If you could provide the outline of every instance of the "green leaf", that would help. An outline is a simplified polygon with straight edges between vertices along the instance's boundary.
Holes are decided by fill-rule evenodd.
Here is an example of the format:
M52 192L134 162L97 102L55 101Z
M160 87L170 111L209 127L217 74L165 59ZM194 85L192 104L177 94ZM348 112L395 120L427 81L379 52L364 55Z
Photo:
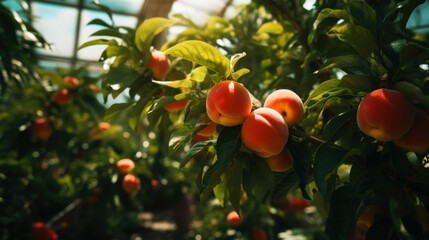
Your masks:
M343 55L341 56L328 58L326 61L320 68L316 73L322 73L330 71L333 68L340 68L340 69L352 67L363 67L369 69L368 62L364 59L358 55Z
M384 28L388 27L392 27L392 25L398 25L399 27L398 33L402 33L405 29L410 16L414 9L425 2L425 0L406 0L398 2L397 2L395 7L391 9L393 10L387 14L383 21Z
M80 46L79 46L78 50L83 49L83 48L95 45L118 45L117 41L112 39L111 40L103 39L95 39L97 40L92 40L84 43Z
M166 50L164 53L171 56L176 57L182 58L195 63L205 66L221 75L222 75L226 80L230 73L230 63L229 59L225 57L222 53L212 46L206 43L201 41L192 40L188 41L182 42Z
M338 168L342 162L347 152L343 149L336 145L328 143L322 143L317 149L314 156L314 176L316 184L318 188L322 195L326 198L328 193L326 182L326 177Z
M369 92L370 90L375 88L375 80L372 76L358 75L346 74L348 75L343 76L341 80L341 83L337 86L341 87L348 88L356 92L364 91Z
M199 27L190 19L185 17L182 14L178 13L177 13L172 15L172 18L176 18L177 19L180 21L184 22L188 24L192 27L196 29Z
M107 23L101 19L97 18L92 20L86 25L99 25L104 26L109 28L113 28L113 26Z
M150 18L144 21L137 29L135 39L135 43L140 52L144 53L145 54L149 52L149 49L152 43L153 38L167 28L173 26L176 22L177 21L166 19L167 18L155 17L154 18Z
M299 178L299 186L304 197L310 199L306 191L306 187L310 176L311 161L311 157L309 154L309 149L306 143L295 141L292 137L287 141L286 147L292 155L293 164L293 168L298 176Z
M353 132L351 128L355 127L356 123L356 112L351 110L348 110L350 111L344 112L330 119L323 128L322 131L322 139L331 142L333 142L337 140L343 136L347 134L344 133L349 133Z
M113 28L111 29L102 29L91 34L90 36L108 36L113 37L122 38L122 34L120 33L118 29Z
M256 34L268 33L269 34L280 34L284 32L283 26L280 23L276 22L266 22L268 23L264 23L258 30Z
M250 70L246 68L242 68L244 69L241 69L233 73L232 74L232 78L235 80L237 80L244 75L249 73L250 71Z
M106 83L113 85L118 84L120 85L120 88L126 88L130 86L134 81L138 79L139 75L137 73L130 69L126 68L111 68L107 74L106 77Z
M115 104L114 104L107 109L105 113L104 118L106 121L111 119L120 112L124 110L134 103L117 103Z
M400 53L400 59L399 63L404 67L408 66L412 66L417 64L428 63L429 61L429 48L427 48L415 43L409 43L403 47Z
M353 23L354 21L353 17L345 10L335 10L328 8L326 8L321 11L320 12L317 17L317 21L316 24L323 21L324 20L329 18L340 19L345 20L343 21Z
M427 107L429 107L429 96L426 96L419 87L409 82L404 81L400 81L400 82L395 83L395 88L407 96L415 102L421 103Z
M370 30L375 36L377 28L376 24L376 14L374 9L364 1L349 1L345 6L346 10L348 11L355 21L358 24Z
M191 97L185 93L181 93L174 96L165 96L155 101L154 102L151 108L148 112L149 113L150 113L165 106L166 105L175 102L183 100L187 100L191 99Z
M346 43L356 50L356 52L366 57L370 55L374 50L376 46L376 43L374 37L369 30L361 26L351 24L347 23L340 26L333 27L331 30L332 33L335 33L338 39Z
M246 56L246 53L244 52L242 53L234 54L231 58L230 63L231 61L231 68L233 71L234 67L238 61L242 58Z
M275 179L273 174L270 168L264 159L261 158L254 155L241 154L240 156L246 164L243 177L243 185L246 192L249 196L255 198L260 202L264 202L268 200L274 190L275 183Z
M227 174L227 178L226 180L229 199L234 210L238 212L240 212L239 211L241 192L242 179L244 166L244 162L241 158L237 158L232 161L230 166L228 168L226 174Z
M192 81L189 79L184 79L183 80L167 81L163 81L153 80L151 81L159 85L166 86L174 88L191 88L193 85L193 81Z
M135 130L137 129L140 118L145 107L145 103L143 102L143 98L139 100L136 105L134 105L129 114L128 122L131 129Z
M308 109L318 107L327 103L329 99L330 100L334 98L347 99L345 100L351 99L355 96L354 95L350 89L337 87L329 90L321 94L316 96L306 103L305 107Z
M220 182L213 188L213 192L216 198L219 202L220 206L225 207L226 200L227 196L226 192L227 188L226 172L223 172L221 176L220 177Z
M304 104L305 105L306 105L308 101L309 101L315 97L334 88L338 87L338 85L342 82L338 79L333 79L325 81L318 86L317 87L310 95Z
M196 82L203 82L205 79L208 73L207 67L203 66L196 68L190 73L190 77L189 79Z
M91 3L98 7L101 10L107 14L112 22L113 22L112 12L110 8L108 6L101 4L96 1L92 1Z
M228 165L229 161L232 161L237 143L240 136L241 130L241 126L237 126L233 127L224 127L220 133L217 141L216 148L218 160L211 166L209 168L205 174L204 173L202 188L200 198L203 202L209 195L212 190L220 182L220 176L226 169Z
M215 141L217 140L209 140L207 141L199 142L193 145L189 151L187 151L183 159L180 163L180 168L183 168L194 156L208 148L210 146L211 146L215 145Z
M169 149L174 152L175 151L177 151L180 146L188 141L191 136L193 131L193 127L189 124L185 123L176 127L172 133L170 137L169 145Z

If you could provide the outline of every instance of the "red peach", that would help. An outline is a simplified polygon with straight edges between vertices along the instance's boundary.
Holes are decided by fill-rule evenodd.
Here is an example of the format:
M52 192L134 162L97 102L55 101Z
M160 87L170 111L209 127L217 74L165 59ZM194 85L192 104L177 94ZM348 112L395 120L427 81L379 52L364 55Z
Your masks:
M53 101L60 105L64 105L69 103L71 99L71 95L67 89L61 89L54 94L52 98Z
M382 210L376 206L372 205L371 205L364 210L359 217L356 223L357 226L361 226L361 228L364 228L365 225L368 230L370 228L374 221L374 216Z
M49 229L47 233L48 236L47 236L46 240L57 240L58 238L58 236L54 230L50 229Z
M128 193L130 193L130 194L135 192L139 189L140 185L140 179L134 175L130 174L128 174L124 176L122 184L123 189Z
M268 158L281 153L287 142L289 131L286 123L280 113L270 108L259 108L252 112L246 119L243 124L241 131L241 138L244 145L255 152L258 155L264 158Z
M290 197L286 200L288 200L288 205L290 209L295 210L304 210L306 208L310 206L310 202L300 197Z
M252 240L266 240L267 238L265 231L261 229L257 229L252 232Z
M98 89L96 85L94 84L90 84L89 87L92 91L97 92L98 92Z
M182 100L175 102L165 105L164 107L167 111L172 112L181 110L185 108L188 102L188 100Z
M169 65L167 56L163 54L163 52L156 50L151 53L151 56L148 63L148 67L153 73L155 78L159 79L164 80L167 74L169 69Z
M40 222L37 222L32 225L32 227L33 239L38 240L44 240L47 238L48 234L48 228L44 223Z
M290 152L285 148L280 154L272 156L272 157L266 159L267 164L269 165L271 170L274 172L281 172L286 171L292 168L293 166L292 156Z
M100 122L99 125L100 130L105 131L109 130L111 126L108 122Z
M134 168L135 166L134 162L130 159L125 158L118 161L116 165L117 165L118 170L122 173L127 173L131 172Z
M429 146L429 114L424 112L420 110L417 110L414 122L410 130L402 137L398 139L393 141L395 145L403 148L408 150L423 154L428 150Z
M229 224L233 226L237 226L241 224L242 222L242 220L236 211L231 211L227 216L227 221Z
M281 89L275 91L269 95L265 101L264 106L265 107L271 108L275 110L281 114L287 123L288 127L291 127L300 122L303 116L304 109L303 108L303 104L301 98L294 92L290 90L286 89Z
M198 132L197 135L207 137L212 136L216 131L217 124L215 123L210 123L209 125ZM198 122L200 123L204 123L208 122L207 119L203 119Z
M250 113L252 107L251 98L249 93L245 87L238 83L233 81L222 81L214 86L210 91L207 97L206 104L206 110L209 117L213 122L226 126L235 126L241 124L244 120Z
M366 96L361 102L358 108L357 115L357 123L362 132L380 141L386 142L398 139L405 135L409 130L414 122L415 114L415 108L411 101L403 94L399 91L386 89L377 89Z
M68 84L73 87L77 87L79 84L79 80L77 78L69 76L67 76L64 78L64 82Z
M152 179L151 182L152 187L155 189L157 189L159 186L159 181L155 179Z
M206 141L210 138L202 136L198 135L195 135L192 140L193 145L194 144L200 142Z
M32 133L41 139L46 140L51 136L51 131L49 123L47 119L43 118L38 118L36 119L35 119L32 125Z

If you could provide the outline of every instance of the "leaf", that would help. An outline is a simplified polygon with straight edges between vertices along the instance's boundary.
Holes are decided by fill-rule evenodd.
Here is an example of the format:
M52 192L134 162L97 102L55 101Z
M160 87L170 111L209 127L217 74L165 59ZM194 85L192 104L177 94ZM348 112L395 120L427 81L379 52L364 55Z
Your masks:
M84 43L80 46L79 46L78 50L83 49L83 48L95 45L118 45L117 41L112 39L111 40L103 39L95 39L97 40L92 40Z
M399 33L403 33L405 29L410 16L414 9L425 2L425 0L403 0L405 1L397 2L395 7L387 14L383 21L384 28L385 27L390 27L393 25L398 25L399 27Z
M408 43L408 44L404 46L401 50L400 55L400 59L399 63L403 66L412 66L418 64L427 63L429 60L429 48L427 48L415 43Z
M333 79L325 81L318 86L317 87L310 95L304 104L305 105L306 105L308 101L309 101L315 97L325 92L337 87L342 82L338 79Z
M255 198L260 202L264 202L268 200L272 193L274 189L275 183L275 179L271 170L265 160L255 155L250 156L246 154L241 154L240 156L246 164L243 177L243 185L246 192L249 196Z
M189 151L187 151L181 162L179 167L182 168L196 155L201 152L208 148L210 146L216 145L215 144L215 140L209 140L207 141L199 142L193 145Z
M369 69L368 62L364 59L358 55L343 55L341 56L328 58L326 61L320 68L316 73L322 73L330 71L333 68L340 68L340 69L352 67L363 67Z
M280 23L276 22L266 22L268 23L264 23L258 30L256 34L268 33L269 34L280 34L284 32L283 26Z
M244 75L249 73L250 71L250 70L246 68L242 68L244 69L241 69L233 73L232 74L232 78L235 80L237 80Z
M191 88L193 85L193 81L192 81L189 79L184 79L183 80L167 81L163 81L153 80L151 81L159 85L166 86L174 88Z
M105 113L104 118L106 121L111 119L120 112L124 110L134 103L117 103L115 104L114 104L107 109Z
M101 10L107 14L112 22L113 22L112 13L111 9L105 5L101 4L96 1L92 1L91 3L98 7Z
M347 99L345 100L354 98L354 96L351 90L347 88L343 88L337 87L339 88L334 88L327 91L313 98L309 101L308 101L306 106L304 106L308 109L317 107L326 103L330 100L334 98Z
M317 21L316 24L318 24L324 20L330 18L341 19L345 21L345 22L354 23L354 20L352 16L345 10L335 10L328 8L326 8L321 11L320 12L317 17Z
M360 55L367 57L374 51L376 45L374 37L369 30L361 26L351 24L347 23L349 24L344 24L340 26L334 27L331 30L332 33L335 33L338 39L346 43L356 50Z
M374 9L364 1L350 1L345 5L345 9L348 11L355 21L355 23L356 23L370 30L375 36L377 28L376 24L376 14Z
M293 163L293 167L295 171L299 178L299 185L302 193L305 198L310 199L306 191L306 188L310 174L310 167L311 158L309 152L308 146L304 143L295 141L292 138L287 141L286 148L288 149L292 156Z
M326 177L330 174L342 163L343 159L347 152L343 149L336 145L328 143L322 143L317 149L314 156L314 176L316 184L318 188L322 195L326 198L328 193L326 183Z
M130 69L126 68L111 68L107 74L106 77L106 83L113 85L118 84L120 85L120 88L126 88L130 86L134 81L138 79L139 75L137 73Z
M348 111L344 112L330 119L323 128L322 131L322 139L327 141L329 142L333 142L337 140L348 133L354 132L353 131L349 129L355 127L356 123L356 112L351 110Z
M227 178L226 180L229 199L234 210L238 212L239 212L240 201L242 180L244 165L243 159L239 158L237 158L232 161L230 166L228 168L226 174L227 174Z
M184 22L188 24L192 27L196 29L199 27L190 19L185 17L181 14L179 13L175 13L177 14L173 14L172 17Z
M144 53L145 54L149 52L149 48L152 43L153 38L167 28L173 26L176 22L177 21L166 19L167 18L155 17L154 18L150 18L144 21L137 29L135 39L135 43L140 52Z
M220 133L216 144L216 148L218 160L211 166L209 168L205 174L204 173L202 188L200 197L201 201L205 200L209 195L212 190L220 181L220 176L225 170L228 164L228 162L232 160L238 140L240 136L241 126L236 126L234 127L224 127Z
M143 111L146 105L142 98L136 103L138 104L134 105L129 114L128 122L131 129L136 130L138 126L139 121Z
M113 26L107 23L101 19L97 18L96 18L92 20L86 25L99 25L104 26L109 28L113 28Z
M227 197L227 187L226 172L223 172L220 178L220 182L213 188L213 192L216 198L219 202L219 204L223 207L225 207L225 201Z
M151 108L148 112L148 114L154 111L163 107L168 104L179 101L183 100L187 100L191 99L191 97L185 93L181 93L174 96L165 96L159 99L154 101Z
M203 82L208 74L207 67L203 66L196 68L190 73L190 77L189 79L196 82Z
M234 54L231 58L230 62L231 64L231 68L233 71L234 67L238 61L242 58L246 56L246 53L244 52L242 53Z
M400 82L395 83L395 88L407 96L415 102L420 103L421 103L427 107L429 107L429 96L426 96L419 87L409 82L404 81L400 81Z
M337 86L341 87L348 88L355 92L357 92L364 91L369 92L370 90L375 88L375 78L374 80L372 76L358 75L348 74L344 76L343 76L341 80L341 83Z
M191 136L193 131L193 127L189 124L185 123L176 127L172 133L170 137L169 145L169 149L174 152L175 151L177 151L179 147L183 144L188 141Z
M113 29L108 28L110 29L102 29L91 34L90 36L108 36L113 37L122 38L122 34L120 33L118 29L112 28Z
M226 80L230 73L230 61L221 53L217 49L210 45L206 43L201 41L192 40L188 41L182 42L166 50L164 54L170 55L174 57L179 57L192 62L205 66L221 75L222 75Z

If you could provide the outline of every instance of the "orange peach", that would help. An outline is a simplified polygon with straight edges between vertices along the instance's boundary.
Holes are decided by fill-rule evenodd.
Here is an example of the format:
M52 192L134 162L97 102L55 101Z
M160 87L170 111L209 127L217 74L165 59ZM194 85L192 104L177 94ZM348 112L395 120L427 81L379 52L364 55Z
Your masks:
M276 111L270 108L259 108L252 112L246 119L243 124L241 131L241 138L244 145L255 152L258 155L264 158L268 158L281 153L287 142L289 132L288 127L282 116Z
M32 133L41 139L46 140L51 136L51 131L49 123L47 119L43 118L36 118L32 124Z
M54 94L52 98L53 101L60 105L64 105L69 103L71 99L71 95L67 89L61 89Z
M356 223L357 226L361 226L361 228L365 227L366 225L366 228L370 228L374 221L375 215L381 211L381 209L376 206L372 205L371 205L364 210L359 217Z
M236 211L231 211L227 216L227 221L229 224L233 226L237 226L241 224L242 222L242 220Z
M167 111L172 112L181 110L185 108L188 102L188 100L182 100L175 102L165 105L164 107Z
M201 136L206 137L212 136L216 131L217 124L215 123L210 123L209 125L198 132L197 135ZM208 119L203 118L205 119L200 120L199 123L205 123L210 122L206 120Z
M134 162L130 159L125 158L118 161L116 165L118 169L121 173L127 173L131 172L134 168L135 166Z
M252 104L250 95L246 88L237 82L227 80L229 81L223 81L217 84L212 88L207 97L206 102L206 110L209 117L213 122L226 126L235 126L241 124L250 113L251 112Z
M300 122L303 116L304 109L303 108L303 104L301 98L294 92L290 90L286 89L281 89L275 91L269 95L265 101L264 106L265 107L271 108L275 110L281 114L285 120L289 128Z
M415 114L415 108L413 104L405 95L398 91L386 89L377 89L366 96L359 105L357 112L357 123L362 132L380 141L386 142L398 139L405 135L409 130L414 122Z
M405 149L419 153L424 154L428 150L429 146L429 114L418 109L416 112L415 120L411 128L404 136L399 139L393 141L395 145L396 145Z
M292 168L293 166L292 156L290 152L285 148L281 153L265 159L270 168L273 172L281 172L286 171Z
M140 179L134 175L130 174L126 174L123 179L122 186L125 192L130 193L130 194L136 192L140 187Z
M108 122L100 122L99 125L100 130L105 131L109 130L111 126Z
M169 64L167 56L163 54L163 52L156 50L151 53L151 55L148 63L148 67L153 73L155 78L159 79L164 80L168 72L169 68Z
M77 87L79 84L79 80L77 78L69 76L67 76L64 78L64 82L71 86L72 87Z

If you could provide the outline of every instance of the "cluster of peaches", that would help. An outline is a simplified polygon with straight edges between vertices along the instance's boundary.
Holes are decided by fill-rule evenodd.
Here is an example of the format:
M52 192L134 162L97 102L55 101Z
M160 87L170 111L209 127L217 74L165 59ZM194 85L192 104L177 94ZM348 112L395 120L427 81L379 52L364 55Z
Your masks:
M394 144L407 150L422 154L426 153L429 148L429 114L423 110L417 109L410 99L399 91L381 88L373 91L366 96L361 102L358 108L357 115L357 122L359 127L365 134L383 142L388 142L393 141Z
M226 126L234 126L242 124L241 133L241 137L242 143L260 157L265 158L272 171L285 171L289 169L293 166L292 158L285 146L288 140L289 128L298 123L303 118L303 103L299 96L291 90L283 89L272 92L266 99L263 107L256 109L252 112L252 104L251 97L247 89L242 85L237 82L226 80L215 85L210 91L207 97L206 104L207 115L214 123Z
M58 237L55 231L49 228L45 223L41 222L37 222L32 225L33 238L31 239L38 240L57 240L58 238Z
M130 194L132 194L136 192L140 187L140 179L136 176L135 175L130 173L134 168L135 166L134 162L130 159L125 158L120 160L116 163L116 165L118 170L123 174L125 174L122 181L122 187L124 191Z

